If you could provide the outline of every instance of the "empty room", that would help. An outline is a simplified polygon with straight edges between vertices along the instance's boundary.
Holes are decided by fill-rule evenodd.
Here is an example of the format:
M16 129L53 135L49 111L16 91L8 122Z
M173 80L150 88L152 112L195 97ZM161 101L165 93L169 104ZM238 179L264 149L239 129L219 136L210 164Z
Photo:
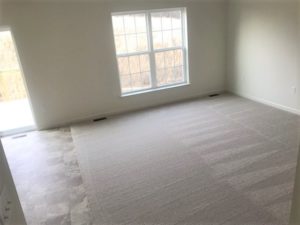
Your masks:
M298 161L300 137L300 1L295 0L66 0L0 0L0 225L246 225L300 225L300 167Z

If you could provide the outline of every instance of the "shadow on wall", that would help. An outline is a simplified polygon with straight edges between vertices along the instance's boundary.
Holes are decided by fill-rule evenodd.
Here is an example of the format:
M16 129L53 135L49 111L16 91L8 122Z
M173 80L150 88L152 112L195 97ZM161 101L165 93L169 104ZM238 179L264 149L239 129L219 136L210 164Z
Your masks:
M260 1L245 0L241 1L235 1L229 5L228 22L228 68L228 89L236 94L263 102L274 104L284 109L300 114L299 101L300 97L299 62L299 20L298 5L297 1Z

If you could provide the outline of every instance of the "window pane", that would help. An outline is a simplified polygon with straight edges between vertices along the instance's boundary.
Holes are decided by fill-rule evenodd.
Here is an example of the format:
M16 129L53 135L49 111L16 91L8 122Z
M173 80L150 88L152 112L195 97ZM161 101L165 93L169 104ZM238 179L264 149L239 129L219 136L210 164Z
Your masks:
M120 75L121 84L122 88L122 92L128 92L140 90L151 87L151 77L150 66L149 55L145 54L146 55L141 55L126 57L118 57L118 63Z
M126 15L124 16L124 20L125 30L126 34L132 34L136 32L135 25L135 16L133 15Z
M172 31L163 31L164 46L165 48L176 47L173 45L172 38Z
M175 82L174 75L173 71L175 70L172 68L167 68L165 71L165 75L167 78L167 84L170 84Z
M184 82L184 79L183 66L178 66L180 67L175 67L174 70L174 76L175 82L180 83L180 82Z
M159 86L163 86L176 83L178 82L176 81L174 72L175 72L174 68L167 68L163 70L158 70L157 73L157 85Z
M123 35L119 35L121 36L115 36L115 45L117 53L118 54L126 53L127 52L127 48L125 36Z
M174 51L167 51L163 52L155 53L155 59L156 67L157 69L161 69L171 67L173 67L175 63L174 55Z
M174 53L174 65L177 66L183 66L183 53L181 49L179 50L175 50Z
M128 57L119 57L118 60L119 71L120 75L126 75L130 74L129 66L129 62Z
M131 90L131 79L130 75L125 75L127 76L122 76L120 77L122 90L123 94L125 92L130 92Z
M140 73L136 74L138 73L134 74L131 75L132 91L143 89L142 88L140 82Z
M153 32L153 43L154 49L159 49L163 48L163 45L162 32Z
M159 69L171 67L178 66L183 66L183 50L179 49L177 50L165 51L163 52L155 53L155 58L156 68Z
M146 33L147 31L146 21L145 14L137 14L135 15L136 31L138 33Z
M112 17L113 23L114 35L117 35L124 34L125 30L124 32L123 16L114 16Z
M174 66L174 51L166 51L164 55L165 61L165 68L175 67Z
M131 91L136 91L145 89L150 88L150 73L148 72L146 73L142 73L132 74L131 79Z
M139 89L143 89L151 87L150 86L150 74L149 72L147 73L143 73L139 74L139 79L138 86L135 88Z
M137 37L137 46L138 44L137 50L140 51L147 51L148 47L148 45L147 34L145 33L140 33L142 34L138 34Z
M163 69L159 70L156 71L157 86L162 86L166 84L167 83L166 81L165 70Z
M172 41L172 46L177 47L182 46L182 31L180 30L173 30Z
M173 47L172 38L172 31L163 31L163 46L166 48Z
M139 56L133 56L129 57L129 65L131 74L138 73L140 72L140 69Z
M183 53L181 49L177 50L165 51L163 52L155 53L156 73L157 84L158 86L162 86L171 84L184 82L183 63Z
M172 22L171 17L169 12L164 12L162 13L161 14L162 26L162 30L167 30L172 29Z
M146 14L131 14L133 15L116 16L112 16L115 41L116 50L117 54L133 53L141 51L147 51L148 49L147 25L146 20Z
M154 49L170 48L175 47L180 47L183 45L182 42L182 23L181 12L182 11L179 10L175 11L165 12L155 13L151 13L152 32Z
M125 75L143 72L150 72L150 64L149 55L145 54L143 55L132 56L126 57L118 57L118 63L120 75Z
M182 24L180 23L182 23L181 18L181 12L179 11L173 11L175 12L171 12L172 22L172 29L180 29Z
M163 69L165 68L164 57L164 52L159 52L161 53L157 53L155 54L155 58L156 68L159 69Z
M142 55L138 56L140 57L140 68L141 72L150 72L150 67L149 56L147 55Z
M150 88L151 86L151 79L150 72L144 72L146 73L141 73L142 84L143 88Z
M161 14L162 13L151 13L151 17L152 31L161 31L162 27Z
M136 52L138 47L137 44L137 39L136 35L127 35L126 38L127 43L127 47L128 53Z

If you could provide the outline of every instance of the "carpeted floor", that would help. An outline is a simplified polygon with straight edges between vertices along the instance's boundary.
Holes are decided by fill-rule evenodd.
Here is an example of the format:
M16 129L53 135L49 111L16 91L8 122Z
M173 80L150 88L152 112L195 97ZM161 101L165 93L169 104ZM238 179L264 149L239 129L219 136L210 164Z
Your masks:
M86 186L94 223L98 225L234 225L284 225L288 223L296 164L300 117L232 95L222 95L218 97L201 99L157 108L115 117L104 121L73 126L71 130L84 182Z

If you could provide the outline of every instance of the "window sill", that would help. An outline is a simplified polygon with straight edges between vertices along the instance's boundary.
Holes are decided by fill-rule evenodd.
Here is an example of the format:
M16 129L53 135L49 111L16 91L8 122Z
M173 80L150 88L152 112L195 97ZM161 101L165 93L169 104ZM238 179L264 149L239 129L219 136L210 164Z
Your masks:
M190 85L189 81L188 83L183 83L167 86L162 87L154 88L138 91L132 92L121 94L121 97L125 97L137 95L141 94L154 92L164 90L170 89L178 87L188 86Z

